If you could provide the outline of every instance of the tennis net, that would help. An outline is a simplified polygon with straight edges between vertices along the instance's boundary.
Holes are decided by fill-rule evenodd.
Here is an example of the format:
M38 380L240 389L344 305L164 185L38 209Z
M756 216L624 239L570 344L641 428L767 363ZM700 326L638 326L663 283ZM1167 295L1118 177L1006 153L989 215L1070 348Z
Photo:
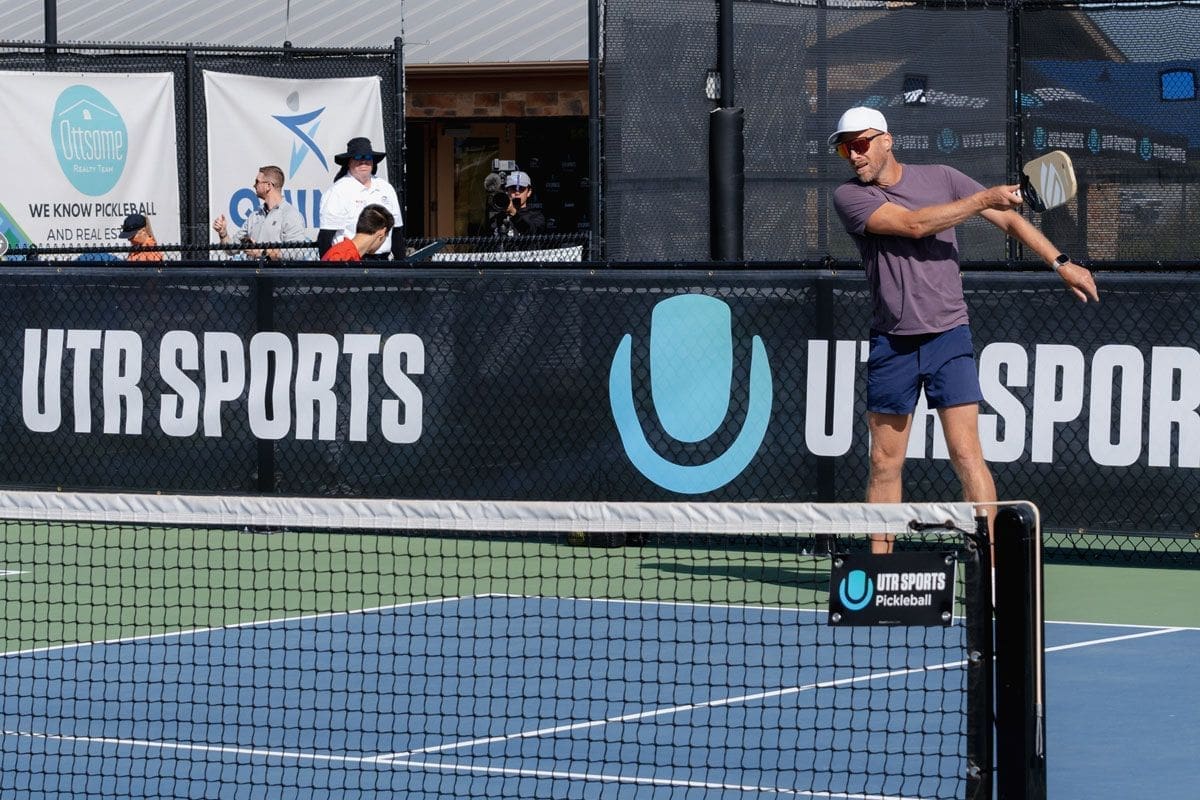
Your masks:
M0 492L4 534L0 594L4 599L0 796L52 798L203 797L207 798L316 797L989 798L992 790L991 623L986 538L968 504L848 505L441 502ZM868 534L894 534L897 548L880 570L867 551ZM833 536L829 554L811 547L817 535Z

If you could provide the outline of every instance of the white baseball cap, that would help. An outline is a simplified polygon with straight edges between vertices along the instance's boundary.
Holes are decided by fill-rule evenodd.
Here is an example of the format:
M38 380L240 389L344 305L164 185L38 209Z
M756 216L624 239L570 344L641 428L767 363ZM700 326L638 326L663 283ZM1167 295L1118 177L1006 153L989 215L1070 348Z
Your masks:
M869 129L873 129L883 132L888 132L887 121L881 112L873 108L858 106L849 109L843 113L838 121L836 131L828 137L828 145L834 145L838 137L844 133L863 131Z
M529 175L523 171L514 171L507 176L505 183L506 188L511 187L525 188L531 186L531 180Z

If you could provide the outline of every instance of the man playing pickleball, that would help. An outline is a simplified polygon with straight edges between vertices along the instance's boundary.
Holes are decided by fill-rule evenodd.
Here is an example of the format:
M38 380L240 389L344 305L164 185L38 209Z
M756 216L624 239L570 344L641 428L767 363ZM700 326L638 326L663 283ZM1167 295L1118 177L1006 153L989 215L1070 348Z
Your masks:
M961 482L965 501L983 504L996 501L995 483L983 455L978 428L978 405L982 398L963 291L955 226L975 216L982 217L1041 257L1081 301L1100 301L1092 274L1062 253L1038 229L1014 210L1022 203L1018 185L984 186L949 166L901 164L895 157L885 115L873 108L857 107L846 110L828 141L855 172L855 177L837 187L833 196L834 208L860 251L871 292L873 306L867 379L868 424L871 437L870 472L866 496L867 502L894 503L902 500L902 474L914 410L923 387L930 408L937 409L954 469ZM891 536L872 537L873 552L891 552Z

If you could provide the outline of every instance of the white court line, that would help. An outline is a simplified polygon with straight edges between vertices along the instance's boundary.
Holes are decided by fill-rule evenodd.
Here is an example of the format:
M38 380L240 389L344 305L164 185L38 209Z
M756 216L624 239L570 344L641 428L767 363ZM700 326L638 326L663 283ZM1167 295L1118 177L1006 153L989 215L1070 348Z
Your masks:
M827 792L672 779L497 767L412 760L409 756L520 738L526 738L696 710L751 702L824 688L855 684L889 677L963 667L964 661L876 673L685 705L581 723L377 756L357 757L252 748L99 737L78 737L3 730L3 735L42 739L251 756L255 757L358 764L375 764L459 772L541 778L581 780L627 784L709 789L774 794L830 800L919 800L902 796ZM609 598L572 598L491 593L366 609L263 621L98 642L93 644L107 644L151 640L234 628L386 610L405 607L492 597L654 605L722 607L783 612L819 613L826 610L788 607ZM90 646L84 643L5 654L11 655Z
M147 634L77 643L72 643L4 652L0 652L0 658L71 650L89 647L154 641L221 631L270 625L372 613L391 610L449 603L472 598L467 596L442 598L336 612L325 612L313 614L236 623L220 626L186 629L156 634Z
M724 608L737 610L744 609L767 611L821 614L829 612L827 607L804 607L731 603L714 603L708 602L609 598L575 598L559 596L490 593L472 596L481 598L488 597L549 599L577 602L625 604L664 605L686 607ZM1046 620L1044 624L1051 625L1086 626L1160 631L1164 630L1163 626L1157 625L1109 622L1095 622L1064 620ZM1200 627L1180 626L1170 626L1169 631L1200 631ZM954 620L964 619L962 615L955 615Z
M720 603L700 601L665 600L653 600L638 598L625 599L619 598L582 598L554 595L525 595L505 593L488 593L471 596L477 598L493 598L551 600L580 603L654 605L678 607L718 608L736 610L750 610L805 613L827 613L827 608L735 603Z
M350 615L376 613L397 609L412 608L486 598L505 598L566 600L572 602L598 602L708 606L722 607L718 604L665 601L629 600L594 598L573 598L537 595L523 595L500 593L483 593L474 595L455 596L336 612L325 612L314 614L243 622L220 626L184 629L156 634L143 634L111 639L56 645L5 652L0 652L0 658L71 650L88 647L153 641L241 628L280 624ZM760 608L764 610L809 611L801 608L760 607L729 604L727 608Z
M934 665L874 673L743 695L638 712L601 719L495 736L466 740L379 756L379 760L384 762L419 754L440 752L515 740L569 732L612 724L616 724L676 714L688 713L695 710L741 704L791 695L818 689L850 685L886 678L962 667L967 661L961 660Z
M568 598L552 596L507 594L503 593L484 593L475 595L455 596L342 611L232 623L228 625L184 629L155 634L142 634L110 639L55 645L4 652L0 652L0 658L71 650L95 646L147 642L234 629L296 622L361 614L377 613L392 610L450 603L485 598L524 598L565 600L575 602L618 602L652 604L667 604L671 601L656 601L583 598ZM718 605L701 603L670 603L681 605ZM754 608L732 604L728 608ZM806 609L785 609L778 610L808 611ZM770 606L762 606L763 610L772 610Z
M411 756L525 738L530 738L716 707L747 703L819 689L848 685L896 676L961 667L966 662L961 660L931 666L882 672L751 694L617 716L605 719L452 743L379 756L356 757L251 748L141 740L59 736L4 730L4 735L57 740L104 743L123 746L222 753L269 758L360 764L377 764L470 773L581 780L634 784L701 788L750 792L762 792L836 800L907 800L897 796L813 792L779 788L589 773L579 773L416 761ZM15 655L134 641L145 641L238 628L359 614L490 597L549 599L579 602L580 598L547 597L495 593L430 600L361 609L241 623L225 626L27 650L0 655ZM1183 627L1161 628L1123 624L1064 622L1047 623L1134 628L1142 629L1138 633L1051 647L1047 653L1196 629ZM822 609L609 598L583 598L583 602L653 605L722 607L790 612L821 613Z
M378 757L383 761L404 758L412 755L440 752L527 738L549 736L613 724L618 724L707 708L753 702L817 689L834 687L894 676L961 667L966 661L957 661L932 666L877 673L740 696L616 716L598 720L555 726L503 735L466 740L407 751ZM1185 630L1181 628L1148 630L1128 635L1047 648L1047 652L1051 652L1163 634ZM658 604L691 606L698 604L685 602L602 599L594 602ZM770 607L754 607L780 611L809 611L809 609L798 609ZM525 597L516 595L496 595L507 597ZM747 606L732 606L739 609ZM552 598L560 600L572 598Z
M471 596L476 598L541 599L583 603L656 605L679 607L717 608L733 610L752 610L770 612L780 612L812 614L828 614L828 608L820 606L804 607L785 605L768 605L741 603L724 603L701 601L661 600L609 598L577 598L554 595L525 595L501 593L487 593ZM954 615L953 620L963 620L963 615Z
M24 570L0 570L0 577L8 577L20 575L28 574L28 571Z
M590 773L483 766L474 764L446 763L411 760L408 755L518 738L523 738L617 722L796 693L807 690L857 683L881 678L918 672L961 667L966 662L958 661L917 669L897 670L714 701L615 717L611 719L478 740L384 756L343 756L293 751L98 737L77 737L4 730L2 735L47 740L110 744L118 746L250 756L255 758L366 765L382 765L463 773L612 783L762 793L833 800L916 800L899 796L815 792L802 790L709 782ZM1049 653L1189 630L1185 628L1164 628L1048 648Z
M373 756L344 756L283 750L100 737L74 736L3 730L0 735L47 741L55 741L177 751L184 751L232 755L270 760L334 763L358 766L380 765L461 773L544 779L579 780L594 782L732 791L834 800L921 800L913 797L854 793L822 792L776 787L721 783L715 782L554 770L485 766L481 765L392 759Z
M1170 627L1143 631L1120 636L1116 636L1061 645L1046 648L1046 653L1056 652L1100 645L1179 632L1195 630L1191 628Z
M525 738L529 738L715 707L751 702L813 690L865 682L883 678L963 666L964 660L925 667L891 671L829 681L618 716L606 719L466 741L381 756L356 757L278 750L94 737L57 736L24 732L4 731L4 735L136 747L204 752L330 763L372 764L467 773L705 789L776 794L835 800L908 800L897 796L815 792L780 788L616 775L440 763L414 760L409 756ZM468 599L469 596L349 611L263 621L114 641L152 639L233 628L378 611ZM1046 652L1055 652L1194 629L1180 627L1149 629L1145 626L1112 625L1116 627L1144 628L1137 633L1051 647ZM594 598L591 602L691 606L716 604ZM728 604L733 608L820 613L812 609ZM526 597L518 595L491 594L474 597ZM553 598L571 601L579 598ZM1089 624L1065 622L1056 624Z
M1184 626L1170 626L1143 624L1104 622L1058 620L1047 620L1046 625L1063 625L1087 627L1097 627L1124 628L1146 630L1162 630L1166 627L1173 631L1200 631L1200 627Z

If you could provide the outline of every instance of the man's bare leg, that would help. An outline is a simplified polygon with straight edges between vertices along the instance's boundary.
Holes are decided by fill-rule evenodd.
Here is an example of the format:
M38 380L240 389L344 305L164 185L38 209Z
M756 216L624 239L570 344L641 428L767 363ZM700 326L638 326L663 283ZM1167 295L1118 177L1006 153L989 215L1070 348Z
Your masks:
M865 501L873 503L898 503L903 500L902 477L912 419L911 415L899 415L868 412L868 424L871 437L870 472ZM887 534L871 534L871 553L889 553L893 551L895 536Z
M952 465L961 483L964 500L968 502L994 504L997 498L993 477L984 457L978 430L978 404L972 403L938 409L939 416L945 435ZM987 516L988 522L989 541L994 541L992 536L995 505L978 506L975 513ZM992 549L992 564L995 564L994 543Z

